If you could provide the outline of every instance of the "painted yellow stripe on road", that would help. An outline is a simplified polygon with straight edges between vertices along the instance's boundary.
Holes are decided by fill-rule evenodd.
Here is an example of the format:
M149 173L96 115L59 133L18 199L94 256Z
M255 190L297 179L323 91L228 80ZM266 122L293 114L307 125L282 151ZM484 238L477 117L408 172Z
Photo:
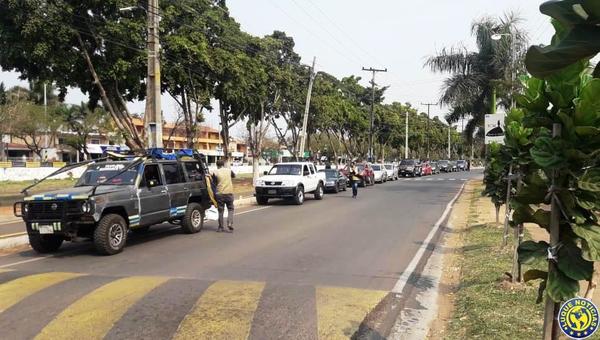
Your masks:
M384 291L365 290L349 288L317 287L316 295L318 326L318 333L319 339L349 339L358 329L364 319L386 295L388 293Z
M69 273L56 272L52 273L48 273L32 275L13 280L0 285L0 313L29 296L51 286L76 277L82 276L84 274Z
M40 340L45 339L102 339L127 310L150 291L168 280L167 278L149 277L130 277L111 282L93 291L72 304L64 310L34 338Z
M174 337L175 340L190 339L226 339L231 340L244 339L248 338L253 317L264 287L264 283L252 282L219 281L210 286L199 299L192 311L188 314L180 325Z
M0 268L0 273L10 272L14 270L11 269L4 269Z

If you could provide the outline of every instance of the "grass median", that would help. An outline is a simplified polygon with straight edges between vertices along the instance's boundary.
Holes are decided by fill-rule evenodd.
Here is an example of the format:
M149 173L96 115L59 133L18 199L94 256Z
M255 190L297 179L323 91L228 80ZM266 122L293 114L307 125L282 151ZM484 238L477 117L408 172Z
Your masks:
M512 264L512 238L509 242L509 246L502 248L501 243L503 232L502 226L495 223L493 214L485 213L493 208L487 197L481 197L481 186L477 185L472 192L466 226L456 226L462 237L462 246L457 256L457 266L460 272L458 281L454 287L454 309L448 321L446 339L529 339L540 338L543 322L543 304L535 304L539 282L513 284L506 280L505 272L510 272ZM523 271L530 269L524 266ZM540 263L539 270L544 265Z

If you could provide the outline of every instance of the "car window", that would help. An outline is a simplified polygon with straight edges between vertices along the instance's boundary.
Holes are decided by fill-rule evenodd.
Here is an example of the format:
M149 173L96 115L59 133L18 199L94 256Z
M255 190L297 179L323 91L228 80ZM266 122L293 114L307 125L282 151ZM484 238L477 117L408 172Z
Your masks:
M182 162L183 166L185 167L185 171L187 172L188 178L191 181L196 181L200 180L201 181L203 177L202 174L203 172L201 166L199 162Z
M166 184L175 184L184 182L184 178L182 175L181 171L181 167L176 163L167 163L162 165L165 177Z
M309 168L311 172L311 174L315 174L316 173L316 169L312 163L311 165L310 163Z
M137 177L139 166L130 169L122 173L126 166L126 164L120 163L100 163L88 167L87 169L80 178L75 186L92 186L101 184L120 185L133 185ZM107 183L106 181L110 179Z
M334 170L320 170L319 172L325 173L327 179L334 179L338 177L339 177L339 175L338 171Z
M303 170L303 175L306 176L310 175L310 171L307 165L304 165Z
M279 164L272 167L268 174L271 175L301 175L302 170L302 166L297 164Z
M374 171L380 171L381 169L382 168L378 165L373 165L372 168Z
M157 164L150 164L145 166L142 184L143 186L147 187L149 182L151 181L155 181L156 185L158 186L162 185L162 179L160 175L159 169Z
M414 165L415 162L412 160L404 160L402 161L401 161L400 165L404 165L405 166L410 165Z

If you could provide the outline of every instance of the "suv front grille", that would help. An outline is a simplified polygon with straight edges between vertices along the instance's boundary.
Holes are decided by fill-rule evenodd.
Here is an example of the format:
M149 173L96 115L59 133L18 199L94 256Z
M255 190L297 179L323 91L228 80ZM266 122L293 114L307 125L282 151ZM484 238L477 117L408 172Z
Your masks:
M26 215L27 220L62 220L67 215L75 215L81 213L78 201L49 201L35 202L27 202L28 207L28 211Z
M266 181L265 184L271 186L281 186L282 184L282 182L280 181L277 182L273 181Z

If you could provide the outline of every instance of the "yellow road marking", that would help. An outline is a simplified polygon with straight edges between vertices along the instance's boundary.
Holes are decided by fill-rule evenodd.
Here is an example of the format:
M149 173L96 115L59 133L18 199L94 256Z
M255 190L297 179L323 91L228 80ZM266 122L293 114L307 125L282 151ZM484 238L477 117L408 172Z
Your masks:
M167 278L149 277L130 277L117 280L107 284L93 291L72 304L64 310L37 335L35 339L102 339L127 310L150 291L168 280Z
M0 285L0 313L4 311L25 298L41 290L61 282L77 277L81 276L84 274L69 273L56 272L52 273L46 273L27 276L10 281Z
M0 268L0 273L10 272L14 270L11 269L4 269Z
M316 294L318 329L319 339L349 339L358 329L361 323L370 311L386 296L387 292L383 291L365 290L350 288L317 287Z
M264 283L252 282L219 281L210 286L198 300L192 311L188 314L180 325L174 337L175 340L188 339L225 339L232 340L248 338L253 317L264 287Z

